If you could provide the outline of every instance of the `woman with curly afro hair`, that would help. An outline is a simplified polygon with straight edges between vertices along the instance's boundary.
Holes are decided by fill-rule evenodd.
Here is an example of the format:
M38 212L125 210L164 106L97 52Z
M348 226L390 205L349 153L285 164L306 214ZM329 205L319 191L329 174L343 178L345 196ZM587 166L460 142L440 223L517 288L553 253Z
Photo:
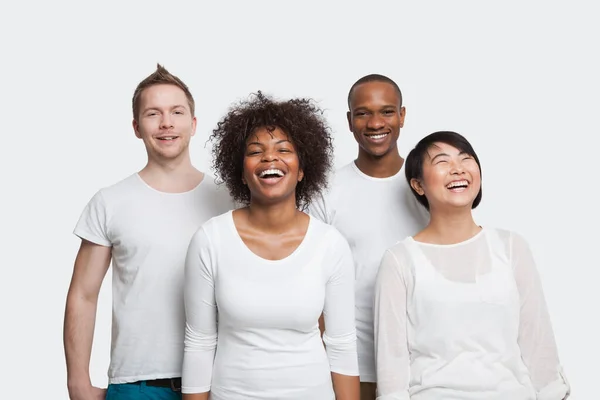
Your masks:
M260 92L248 100L235 104L212 133L214 162L217 177L225 184L232 196L242 207L216 217L204 224L195 234L189 246L186 262L184 299L187 321L182 382L184 400L208 399L209 392L212 400L263 399L294 400L359 400L359 386L354 309L354 266L349 244L336 229L310 216L303 211L314 196L326 186L327 176L332 164L333 147L329 128L319 108L309 99L274 100ZM324 315L326 329L321 338L318 321Z

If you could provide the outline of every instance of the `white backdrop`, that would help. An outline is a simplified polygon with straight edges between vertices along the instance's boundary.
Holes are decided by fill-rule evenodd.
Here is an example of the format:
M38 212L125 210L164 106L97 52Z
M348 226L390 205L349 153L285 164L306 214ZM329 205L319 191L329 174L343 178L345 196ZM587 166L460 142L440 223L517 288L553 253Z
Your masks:
M131 99L135 86L160 63L188 83L197 101L198 130L192 142L193 163L206 171L210 166L210 148L204 146L209 134L232 102L260 89L281 99L291 96L311 96L324 107L335 134L337 167L354 159L357 147L346 125L346 96L351 83L367 73L382 73L394 79L402 89L407 113L400 144L403 155L423 136L436 130L455 130L467 136L482 160L484 197L476 216L480 224L516 230L529 240L538 261L562 361L573 388L573 400L597 399L597 361L600 357L598 311L600 301L598 247L598 122L600 83L598 53L599 23L591 2L377 1L305 1L295 3L274 1L168 2L132 1L118 2L11 2L0 10L1 71L0 109L2 127L0 195L2 275L0 282L2 321L0 348L2 397L21 392L20 398L67 399L62 327L65 298L79 241L71 232L85 204L97 189L117 181L144 166L145 150L131 128ZM105 386L109 350L111 301L110 272L101 291L91 366L92 383Z

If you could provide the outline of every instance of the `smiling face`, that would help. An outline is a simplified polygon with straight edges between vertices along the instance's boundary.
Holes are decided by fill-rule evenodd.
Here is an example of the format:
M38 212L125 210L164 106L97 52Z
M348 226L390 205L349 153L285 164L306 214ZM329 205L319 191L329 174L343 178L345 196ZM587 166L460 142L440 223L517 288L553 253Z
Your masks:
M413 178L410 182L411 186L418 194L426 197L431 211L447 208L472 208L473 204L481 189L481 174L479 166L473 156L443 142L437 142L430 146L423 159L422 178L418 179Z
M143 140L150 159L163 161L176 159L188 155L190 138L195 134L196 124L196 119L192 114L186 95L179 87L169 84L157 84L144 89L140 96L139 114L133 122L134 131L137 137Z
M277 128L271 131L264 127L258 129L247 138L243 167L243 182L249 187L251 202L267 203L271 204L289 200L295 204L295 195L296 187L303 178L303 173L295 147L288 137L281 129Z
M399 93L393 85L386 82L373 81L360 84L353 89L349 106L350 110L347 115L349 126L359 146L359 152L372 157L382 157L396 149L400 131L403 126L405 113L405 109L401 104L401 99Z

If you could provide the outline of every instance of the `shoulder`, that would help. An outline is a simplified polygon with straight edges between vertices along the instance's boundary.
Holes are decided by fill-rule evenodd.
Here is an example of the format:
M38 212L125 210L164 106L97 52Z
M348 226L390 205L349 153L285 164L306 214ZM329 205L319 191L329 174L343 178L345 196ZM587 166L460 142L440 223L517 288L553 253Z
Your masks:
M488 236L490 236L496 240L504 246L508 254L512 254L515 249L526 248L529 246L527 241L524 236L519 233L515 231L501 228L493 227L486 227L485 229Z
M134 188L141 183L136 175L137 174L132 174L127 177L117 182L107 186L102 187L95 192L89 202L92 205L98 207L106 207L123 200L121 199L128 198Z
M138 191L142 188L144 184L137 174L138 173L134 173L108 186L103 187L97 191L95 197L99 197L104 201L110 203L126 198L132 194L132 192Z
M354 161L353 161L335 170L332 174L330 178L331 185L331 189L333 190L339 187L343 187L345 183L356 178L357 176L355 169Z
M328 224L313 216L310 216L311 229L316 240L321 243L325 242L329 245L337 245L348 246L347 240L345 238L333 225Z
M229 199L230 197L227 187L223 184L219 184L214 176L204 172L204 176L198 188L200 192L205 193L218 198L224 198Z
M322 190L311 202L308 211L322 218L322 213L331 213L336 207L339 200L343 200L345 198L344 194L349 190L353 190L353 186L351 182L352 177L355 173L352 167L352 162L330 173L327 182L327 187Z
M389 247L385 250L383 258L393 262L399 265L408 263L411 258L411 247L419 245L410 237L404 239L397 242L393 245Z

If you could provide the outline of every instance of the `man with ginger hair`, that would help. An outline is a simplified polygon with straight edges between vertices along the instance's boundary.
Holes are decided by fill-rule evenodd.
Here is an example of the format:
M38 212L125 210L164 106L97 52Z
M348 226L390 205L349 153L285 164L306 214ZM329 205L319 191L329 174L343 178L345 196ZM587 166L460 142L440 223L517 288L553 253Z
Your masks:
M186 253L191 237L202 223L233 208L234 204L225 188L217 188L212 177L196 169L191 163L189 145L196 128L193 96L185 83L158 64L156 70L137 85L132 100L134 133L144 144L147 154L147 163L141 170L112 185L97 191L84 209L73 233L82 240L74 264L72 279L67 297L64 325L64 343L70 400L182 399L180 393L185 324L183 300L183 271ZM107 390L92 386L89 368L99 290L111 262L113 267L112 291L113 303L111 351Z

